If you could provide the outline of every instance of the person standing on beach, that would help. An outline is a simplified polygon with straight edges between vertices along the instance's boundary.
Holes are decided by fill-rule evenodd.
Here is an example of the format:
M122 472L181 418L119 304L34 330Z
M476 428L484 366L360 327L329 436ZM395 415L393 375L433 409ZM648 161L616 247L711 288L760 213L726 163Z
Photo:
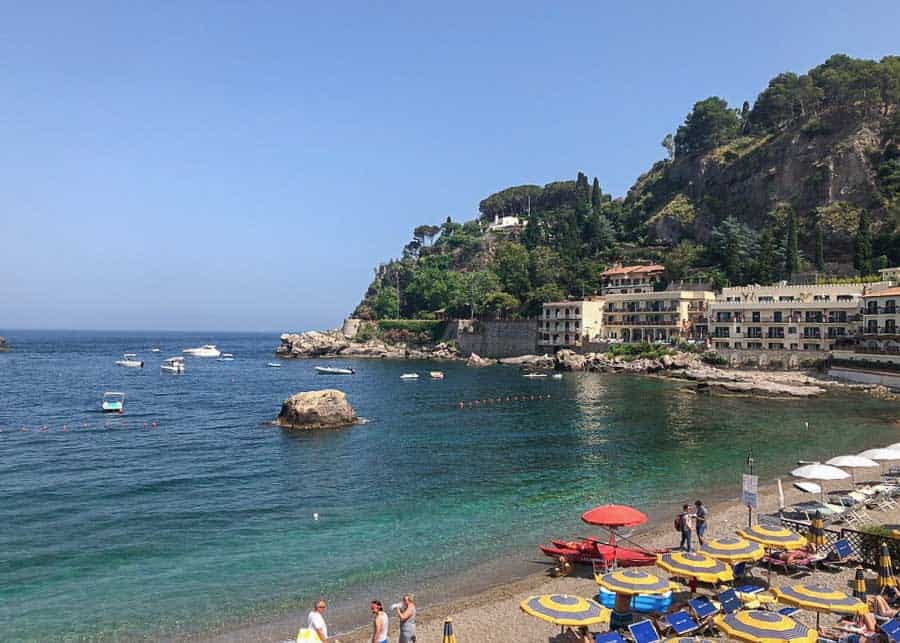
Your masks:
M691 540L691 533L694 527L694 521L693 514L691 514L689 505L685 504L682 509L682 513L678 517L679 519L681 535L681 541L679 547L681 550L689 552L692 551Z
M700 546L703 546L704 542L703 538L705 534L707 526L707 521L708 511L700 499L695 501L695 517L697 538Z
M405 594L400 605L395 606L396 612L400 622L398 643L416 643L416 630L415 621L416 609L413 594Z
M327 643L328 639L328 634L327 625L324 619L324 613L326 609L326 603L324 599L319 599L315 604L314 610L309 612L308 617L308 628L317 634L319 640L323 643Z
M382 604L379 600L373 600L369 606L374 617L373 622L373 633L371 643L387 643L388 639L388 628L389 622L388 615L384 612Z

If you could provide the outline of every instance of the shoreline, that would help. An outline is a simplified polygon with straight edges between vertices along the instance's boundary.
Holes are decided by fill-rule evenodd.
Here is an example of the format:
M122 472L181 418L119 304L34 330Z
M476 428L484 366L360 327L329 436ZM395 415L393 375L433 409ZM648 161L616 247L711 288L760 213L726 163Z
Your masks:
M447 582L456 588L448 598L431 601L427 598L434 590L431 586L412 588L419 598L417 614L417 632L422 641L440 640L444 619L452 618L457 636L473 640L480 638L486 622L497 624L522 617L517 603L531 595L564 591L577 593L584 596L594 596L598 590L588 566L578 565L570 576L559 578L548 576L554 561L539 552L538 541L530 544L535 553L533 557L518 556L479 563ZM238 643L248 641L287 641L296 637L296 630L305 625L307 606L298 606L296 612L264 623L248 624L214 634L198 635L177 639L205 643ZM724 489L697 494L710 511L708 538L730 535L747 524L747 508L740 504L740 484L736 483ZM639 508L648 515L648 522L631 535L629 539L647 548L675 548L680 538L671 525L672 518L681 507L676 505ZM331 632L343 643L369 643L371 636L370 626L362 620L366 617L354 618L343 615L328 622ZM778 511L777 476L760 482L759 489L759 513L768 514ZM789 474L781 474L786 506L812 497L792 487ZM538 630L537 621L523 616L522 625L527 633ZM360 615L365 614L370 596L365 598L353 612ZM544 542L552 537L577 535L552 533L552 526L548 525ZM506 637L483 639L492 641L523 640L507 633ZM396 619L391 615L391 638L396 634ZM380 598L386 606L398 598L385 596ZM535 639L545 643L548 635L544 634ZM508 565L517 565L517 572L505 569ZM695 496L679 502L693 503ZM594 527L586 527L585 532L598 530ZM496 577L484 576L496 572Z

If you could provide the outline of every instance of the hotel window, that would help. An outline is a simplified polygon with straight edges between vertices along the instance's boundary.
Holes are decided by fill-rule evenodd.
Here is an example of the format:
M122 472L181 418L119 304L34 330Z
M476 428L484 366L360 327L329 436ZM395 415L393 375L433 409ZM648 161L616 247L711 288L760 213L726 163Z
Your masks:
M756 323L760 322L760 312L756 311L752 312L752 322L756 322Z
M788 334L795 335L793 334L797 334L797 328L795 327L789 327L788 330Z
M773 321L779 323L783 321L782 316L782 312L780 311L777 311L773 312Z

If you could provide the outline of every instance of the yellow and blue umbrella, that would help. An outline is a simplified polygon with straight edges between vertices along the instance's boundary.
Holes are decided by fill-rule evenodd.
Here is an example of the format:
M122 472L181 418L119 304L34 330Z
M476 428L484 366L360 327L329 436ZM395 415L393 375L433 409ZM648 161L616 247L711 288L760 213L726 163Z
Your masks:
M601 586L612 592L625 595L644 594L664 594L680 586L642 569L627 568L601 575L595 575L596 582Z
M741 537L725 537L710 540L700 547L699 551L712 557L727 562L734 563L759 560L766 554L762 545L757 542L751 541Z
M747 539L761 544L768 547L783 549L798 549L806 546L807 540L804 536L780 526L776 527L770 527L758 524L745 529L738 530L737 533Z
M815 516L811 522L810 529L811 542L818 547L822 547L826 544L824 526L824 521L820 510L817 510Z
M897 582L893 573L891 556L886 542L882 542L880 559L879 564L879 585L882 590L888 587L897 587Z
M714 620L718 629L727 636L731 638L759 643L816 643L818 639L817 631L777 612L754 610L740 610L727 615L719 615Z
M867 597L865 573L861 566L856 569L854 584L854 588L853 595L862 601L865 601Z
M801 583L791 586L771 589L780 602L801 608L819 612L850 615L858 615L865 614L868 610L866 604L855 597L819 584L809 583Z
M734 577L731 567L721 561L702 553L696 552L670 552L657 556L657 566L667 571L673 576L689 578L694 578L698 581L708 583L715 583L731 581Z
M449 617L445 621L444 625L442 643L456 643L456 638L453 632L452 621Z
M603 623L609 623L611 610L591 600L576 596L564 594L550 594L530 597L520 603L520 608L527 614L560 626L585 626Z

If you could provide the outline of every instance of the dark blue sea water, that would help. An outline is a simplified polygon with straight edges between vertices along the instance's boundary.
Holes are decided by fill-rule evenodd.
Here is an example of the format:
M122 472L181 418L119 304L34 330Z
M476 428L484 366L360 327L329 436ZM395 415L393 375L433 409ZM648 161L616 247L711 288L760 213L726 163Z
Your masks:
M348 624L366 618L365 605L372 596L394 601L401 591L428 587L427 600L446 598L455 579L483 561L500 558L511 573L536 556L535 544L552 536L578 533L581 510L609 500L649 508L676 505L705 491L736 488L749 445L762 476L784 472L795 459L858 451L871 444L896 442L898 405L858 396L834 396L814 401L776 401L696 395L673 382L641 377L567 373L563 380L526 380L513 368L468 369L459 364L357 360L355 377L316 377L312 361L285 362L281 369L267 368L279 339L271 334L4 332L14 350L0 355L0 640L98 640L182 638L272 621L301 622L311 599L321 594L333 600L332 619ZM289 432L267 425L290 393L329 386L341 387L368 424L337 431ZM159 362L185 348L211 342L236 355L233 363L189 357L185 375L161 375ZM103 416L98 409L104 390L126 391L126 411L122 417ZM458 401L515 396L528 399L459 410ZM112 364L126 350L147 361L142 370L118 368ZM429 381L426 372L438 368L447 373L444 381ZM420 381L401 382L401 372L421 372Z

